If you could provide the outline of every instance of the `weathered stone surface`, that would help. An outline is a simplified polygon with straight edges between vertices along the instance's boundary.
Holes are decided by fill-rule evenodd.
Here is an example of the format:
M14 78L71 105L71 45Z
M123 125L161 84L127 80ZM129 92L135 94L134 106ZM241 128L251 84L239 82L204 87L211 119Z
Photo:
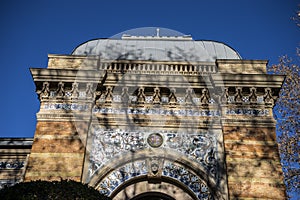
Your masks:
M268 62L267 60L226 60L221 59L217 60L218 71L222 73L233 73L238 74L236 73L249 74L257 74L266 73L266 66Z
M228 180L228 184L230 199L245 199L249 198L270 199L285 199L285 191L283 181L282 171L275 135L275 128L235 127L227 127L223 127L225 150L227 170Z
M33 139L25 138L0 138L0 189L6 185L11 185L15 183L23 180L25 172L26 163L28 156L30 153L32 143Z
M81 140L77 138L72 139L40 139L38 138L34 140L34 145L32 148L32 152L36 152L43 153L41 152L54 153L84 153L85 148L85 144L83 144Z
M86 134L86 124L78 122L77 126L71 121L62 121L52 122L42 121L37 123L37 126L35 136L32 147L25 176L25 181L34 180L38 178L44 180L55 180L59 177L65 179L72 177L73 180L80 180L84 161Z
M42 121L37 123L35 136L42 135L75 135L76 133L76 128L72 122L64 121L49 122L47 121Z
M259 161L252 159L240 159L238 160L229 162L227 165L227 169L228 173L232 176L239 177L253 177L278 179L282 180L282 174L281 165L275 162L270 162L269 160L265 161Z
M81 176L73 176L69 174L54 174L54 176L50 176L50 174L46 174L45 176L37 175L39 176L31 176L29 175L25 177L24 181L34 181L38 180L55 181L61 181L62 179L65 180L72 180L80 182L81 180Z
M49 54L48 57L48 68L53 69L67 69L65 68L76 69L82 67L84 67L83 62L86 60L85 57L81 56L63 56L53 55Z
M264 183L262 179L260 179L256 181L254 181L250 179L243 179L245 180L240 180L230 181L229 179L228 183L230 199L282 199L280 200L285 199L285 194L284 185L283 185L279 183Z
M61 154L59 158L59 156L54 156L40 155L44 157L35 157L33 156L29 159L30 165L26 166L28 170L37 171L42 171L40 170L47 171L57 171L72 172L72 171L80 174L81 172L80 171L82 166L83 156L81 155L72 155L68 154L68 155Z
M231 140L242 141L244 140L261 141L265 142L270 141L276 141L275 127L270 127L250 128L238 126L232 127L224 126L223 128L224 140Z
M10 179L12 177L22 177L22 176L24 172L23 170L7 169L5 170L1 170L0 176L0 180L3 179Z
M28 165L27 167L25 179L26 181L39 179L44 180L56 180L57 178L64 179L68 179L73 176L72 180L76 180L80 179L81 175L84 155L81 153L74 154L76 153L32 153L29 159Z

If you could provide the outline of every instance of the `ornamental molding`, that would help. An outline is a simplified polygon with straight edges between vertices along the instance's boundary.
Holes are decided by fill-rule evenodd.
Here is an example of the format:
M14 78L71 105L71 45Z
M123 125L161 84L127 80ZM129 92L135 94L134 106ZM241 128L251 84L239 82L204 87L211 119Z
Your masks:
M104 86L100 89L96 90L97 84L93 83L81 83L75 82L71 83L63 82L51 82L44 81L37 90L41 102L61 101L78 102L94 102L100 107L105 103L107 107L111 103L119 104L118 103L130 105L138 104L142 106L145 104L162 105L168 105L172 107L176 107L181 105L206 106L222 104L249 105L264 105L267 107L273 107L277 98L278 92L275 88L251 87L242 87L238 86L221 88L211 91L207 88L195 88L189 87L185 89L185 93L178 93L174 87L170 88L169 94L162 93L159 87L154 87L152 93L145 92L145 87L141 86L135 89L139 92L135 94L129 93L129 86L121 87L122 91L114 91L114 86Z
M93 83L97 83L102 80L106 73L106 71L85 70L75 69L64 69L66 70L60 69L39 68L30 68L31 73L33 78L35 82L42 82L46 81L51 82L58 82L63 81L68 82L72 82L76 81L82 83L88 82Z
M14 169L12 170L19 169L23 169L25 164L25 162L23 161L15 160L13 161L5 161L0 162L0 168L1 170L6 169Z
M122 188L122 186L128 184L130 181L134 180L138 181L138 179L143 180L149 173L159 173L155 171L160 171L159 175L163 181L169 181L178 182L184 185L180 187L185 188L192 197L200 200L205 199L209 200L214 199L225 199L217 192L213 192L211 188L207 184L201 177L191 170L173 161L163 160L160 166L156 164L156 158L154 162L152 158L148 160L137 160L126 164L114 170L97 184L96 188L104 195L113 196L117 194ZM155 180L158 175L154 175L152 178Z
M222 125L225 126L230 126L234 127L238 126L249 127L253 127L254 123L255 125L255 127L267 127L274 128L276 125L276 120L275 120L271 117L269 117L264 119L260 118L253 119L251 118L246 119L244 118L223 118L222 121Z
M87 104L73 103L45 103L41 105L41 110L55 110L72 111L87 111L91 109L91 105Z
M260 87L264 88L268 87L273 89L276 88L280 89L283 81L285 77L284 75L272 75L260 73L256 74L251 74L231 73L218 73L218 75L217 76L211 75L212 79L216 87L220 86L227 87Z
M225 115L237 115L241 116L241 115L245 116L258 117L267 116L271 116L271 114L269 109L257 108L225 108Z
M163 154L173 155L175 160L182 158L188 159L205 172L207 176L213 177L216 181L220 179L220 173L217 173L219 168L222 167L219 162L222 152L222 148L219 146L218 141L220 136L216 133L205 131L197 131L189 133L172 131L156 131L138 130L134 131L123 129L113 129L109 130L98 127L94 127L89 135L88 144L87 148L89 157L85 167L87 169L86 180L88 181L100 171L104 169L111 164L111 160L117 160L131 155L145 158L149 155L139 152L145 152L150 151L149 153L154 156L156 151L165 152L157 154L158 157L165 155ZM160 137L153 139L155 140L149 139L154 133Z
M37 121L68 121L66 122L73 121L83 121L85 122L90 120L91 116L88 112L88 114L84 113L78 113L74 114L73 112L68 113L62 112L60 110L60 113L54 112L50 111L52 112L43 112L37 113Z
M201 109L197 110L190 108L191 109L186 108L182 109L159 108L109 108L103 107L105 108L94 108L93 111L94 114L115 114L136 115L150 115L171 116L179 116L183 117L187 116L206 117L220 117L221 115L219 110L211 109Z

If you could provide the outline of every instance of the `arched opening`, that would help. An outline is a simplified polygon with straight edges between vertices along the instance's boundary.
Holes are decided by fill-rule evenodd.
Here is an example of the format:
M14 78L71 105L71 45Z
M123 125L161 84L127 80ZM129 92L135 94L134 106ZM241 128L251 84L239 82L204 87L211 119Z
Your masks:
M209 176L204 169L204 167L187 158L175 159L179 157L177 152L168 151L163 148L154 148L150 151L149 149L141 150L137 152L129 154L123 154L122 158L118 157L115 162L112 162L104 168L97 171L93 175L89 182L89 184L108 196L116 200L120 200L125 198L130 199L140 194L148 192L160 192L168 195L175 199L221 199L222 193L221 194L222 189L216 183L214 177ZM169 190L173 187L176 189ZM154 170L153 166L157 166ZM183 198L179 198L180 194ZM173 192L167 192L168 190Z
M166 194L159 192L147 192L140 194L132 198L131 200L175 200L174 198Z
M141 199L162 199L160 200L170 199L174 200L177 199L181 199L190 200L197 199L197 196L194 195L193 192L186 188L175 180L163 180L159 181L158 179L149 179L145 178L145 179L134 178L134 179L127 182L123 184L114 191L110 196L114 200L122 200L126 199L130 200Z

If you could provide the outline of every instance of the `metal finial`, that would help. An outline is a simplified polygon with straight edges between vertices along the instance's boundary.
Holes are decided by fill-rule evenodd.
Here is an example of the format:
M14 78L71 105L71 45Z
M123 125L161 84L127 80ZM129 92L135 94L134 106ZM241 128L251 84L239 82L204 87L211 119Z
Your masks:
M158 37L160 37L159 33L160 29L158 27L156 30L157 35L156 33L157 38Z

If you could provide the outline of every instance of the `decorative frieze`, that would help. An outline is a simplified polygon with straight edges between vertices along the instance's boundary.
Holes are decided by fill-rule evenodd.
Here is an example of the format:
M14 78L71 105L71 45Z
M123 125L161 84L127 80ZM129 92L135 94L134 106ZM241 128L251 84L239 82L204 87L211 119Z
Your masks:
M66 84L62 82L54 83L47 82L43 82L43 87L39 90L37 90L37 94L38 94L41 101L54 100L83 100L93 100L96 92L93 84L91 83L80 83L85 85L85 89L83 89L82 85L80 90L79 88L79 83L75 82L72 83L72 87L66 89Z
M146 163L152 161L148 160L138 160L126 164L120 168L116 169L108 175L100 182L99 187L99 191L103 194L109 196L117 188L131 179L145 176L149 175L150 171L154 171L161 172L161 176L169 177L169 179L173 179L181 183L187 187L198 199L212 200L214 198L211 194L210 189L204 181L200 177L190 170L174 162L166 160L160 170L160 166L154 163ZM150 169L147 167L150 166ZM155 169L153 168L155 165Z
M272 95L273 92L271 88L264 88L264 92L257 92L257 88L253 87L231 87L233 88L235 92L230 94L229 89L230 88L226 87L221 97L221 102L224 104L235 104L238 106L244 104L244 105L251 104L258 104L263 105L264 103L267 107L271 107L273 106L276 99L277 98ZM248 92L243 92L243 89L248 90Z
M10 161L0 162L0 169L20 169L24 168L24 161L14 160L16 161Z
M87 104L70 103L44 103L41 108L44 110L56 110L73 111L85 111L89 110L90 106Z
M134 152L149 148L162 148L173 153L174 151L200 164L211 177L217 177L217 140L214 135L207 132L193 133L194 134L173 132L161 131L147 132L149 131L133 131L117 129L113 130L107 130L100 128L94 128L92 135L92 143L89 164L89 177L92 177L95 172L104 166L113 158L120 156L125 153Z
M107 176L106 176L104 180L103 179L99 185L101 187L99 188L100 194L101 193L108 196L119 186L123 183L132 178L138 178L138 177L147 175L148 171L145 160L141 160L129 163L128 163L121 167L115 170Z
M217 117L221 116L220 111L218 110L213 109L211 110L207 109L203 110L191 109L179 109L159 108L125 108L109 107L111 108L104 107L100 108L96 107L92 110L94 114L100 113L98 114L134 114L149 115L153 115L174 116L187 116L208 117Z
M191 108L175 109L165 108L161 107L157 108L139 108L123 107L125 108L119 107L97 107L97 106L92 109L92 113L97 114L130 114L151 115L174 116L179 116L184 117L188 116L201 117L221 117L221 112L216 109L195 109ZM46 111L48 110L57 111L61 110L62 111L87 111L90 109L90 105L86 104L72 103L44 103L41 107L41 109ZM269 109L259 108L239 108L234 107L230 108L225 108L225 115L238 115L259 116L270 116L271 114Z
M174 163L175 162L166 161L164 164L162 172L163 176L173 178L187 186L200 200L204 199L209 200L213 199L212 195L211 195L208 187L200 177L186 168Z
M61 100L88 100L95 101L96 96L97 104L107 103L106 104L114 103L131 104L137 104L141 106L145 104L168 104L172 107L175 107L179 105L185 105L206 106L214 104L218 104L221 99L221 104L230 104L238 106L241 105L255 104L264 105L268 107L272 107L276 99L273 95L274 91L270 88L261 88L251 87L226 87L223 89L223 93L217 93L213 90L214 94L210 95L210 89L205 88L201 89L199 93L195 93L194 88L186 88L185 93L176 93L176 89L172 88L167 96L162 95L159 87L154 87L152 96L148 94L146 96L144 87L138 87L138 92L134 95L128 93L129 87L122 87L122 94L114 94L112 86L106 86L102 92L95 89L95 85L91 83L80 83L80 84L84 84L84 89L81 85L79 90L79 84L75 82L72 84L72 88L66 88L66 84L62 82L54 83L45 82L44 81L41 89L37 91L42 102L43 101L52 101L56 99ZM56 85L54 88L53 84Z
M270 116L270 112L269 109L250 108L226 108L225 110L225 114L228 115L238 115L255 116Z
M171 106L176 107L176 105L191 105L206 106L210 104L215 104L215 100L211 98L208 97L210 96L205 96L199 97L201 98L190 96L192 97L177 97L172 93L168 96L159 96L159 97L155 95L153 96L139 96L141 97L131 95L123 101L123 99L122 95L112 95L112 101L108 100L106 100L106 98L105 94L101 95L99 99L98 98L97 103L101 104L102 103L118 103L145 104L164 104L164 105L168 104Z
M0 190L6 187L10 187L16 184L18 182L14 180L9 179L11 180L0 180Z

